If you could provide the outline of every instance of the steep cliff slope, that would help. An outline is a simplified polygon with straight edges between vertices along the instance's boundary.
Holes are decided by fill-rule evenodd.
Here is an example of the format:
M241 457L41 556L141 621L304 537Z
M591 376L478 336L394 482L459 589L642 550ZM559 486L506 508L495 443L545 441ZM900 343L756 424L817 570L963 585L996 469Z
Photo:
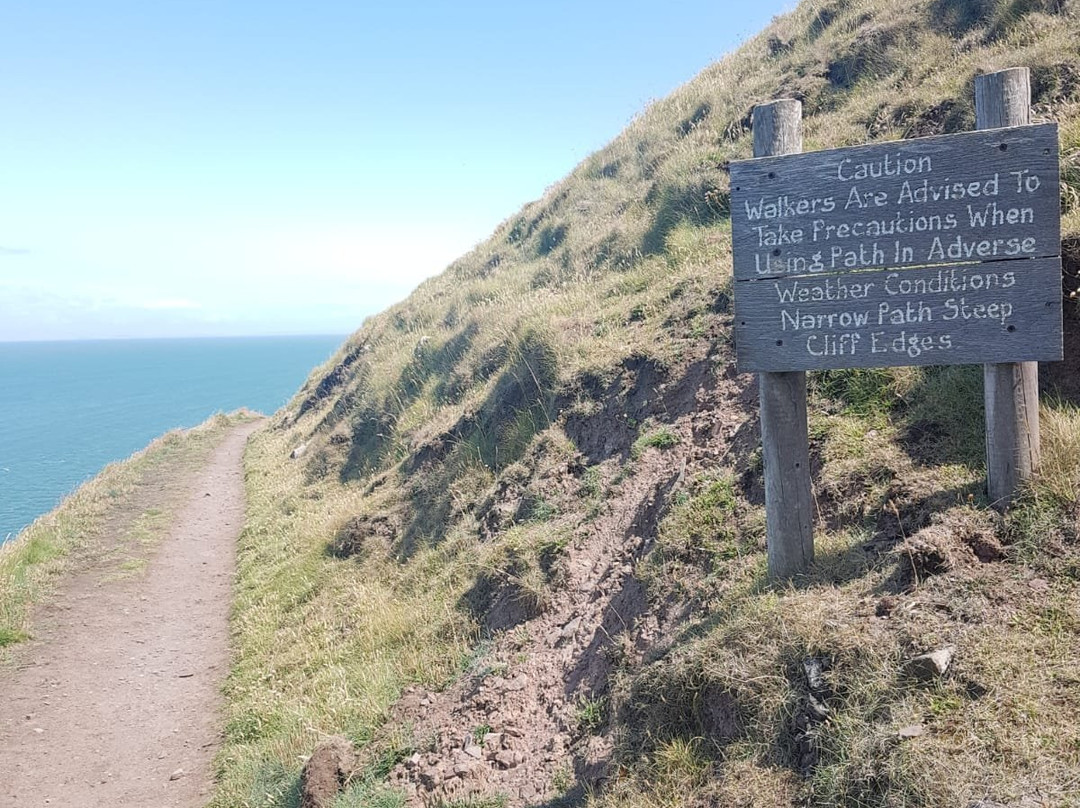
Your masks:
M974 75L1014 65L1032 67L1035 119L1060 122L1067 294L1072 291L1080 245L1080 18L1062 0L920 0L900 7L878 0L808 1L643 114L625 132L404 302L367 321L248 450L249 512L234 625L237 652L217 805L297 805L300 765L323 735L344 732L363 761L337 805L1068 805L1080 802L1080 546L1080 423L1076 358L1045 368L1044 475L1004 518L985 506L980 371L964 367L831 372L811 376L811 425L818 560L810 574L786 587L770 587L764 577L762 490L755 378L735 373L732 345L728 161L749 156L751 106L780 96L804 101L806 150L972 129ZM946 647L954 652L948 672L924 680L910 660ZM1067 350L1076 346L1076 308L1069 304Z

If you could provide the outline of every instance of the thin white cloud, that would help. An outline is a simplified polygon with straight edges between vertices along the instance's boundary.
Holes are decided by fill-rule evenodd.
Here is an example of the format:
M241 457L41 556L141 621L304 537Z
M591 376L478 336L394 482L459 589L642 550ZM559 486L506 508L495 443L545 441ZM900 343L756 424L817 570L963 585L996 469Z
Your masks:
M153 310L193 310L203 308L199 303L187 299L179 298L165 298L143 301L137 304L138 308Z
M25 255L30 253L31 250L19 248L12 248L0 246L0 257L15 256Z

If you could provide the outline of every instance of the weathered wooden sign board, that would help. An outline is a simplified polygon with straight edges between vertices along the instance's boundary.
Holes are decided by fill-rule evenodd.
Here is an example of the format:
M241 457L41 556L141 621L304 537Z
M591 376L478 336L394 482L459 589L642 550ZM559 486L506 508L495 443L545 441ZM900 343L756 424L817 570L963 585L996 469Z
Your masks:
M926 364L995 363L1062 358L1058 141L1056 124L991 130L736 162L731 165L736 350L740 371L782 371Z

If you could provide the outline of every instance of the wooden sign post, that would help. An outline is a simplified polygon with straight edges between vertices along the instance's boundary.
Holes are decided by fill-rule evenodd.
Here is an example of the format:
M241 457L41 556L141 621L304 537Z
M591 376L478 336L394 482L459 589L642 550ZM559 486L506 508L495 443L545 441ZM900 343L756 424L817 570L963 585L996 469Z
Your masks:
M806 376L802 369L784 372L762 372L759 376L759 388L765 491L768 569L773 577L787 578L808 568L813 559L812 494L809 461ZM802 104L796 100L781 100L755 107L752 120L754 156L762 157L802 152L801 126Z
M1037 390L1033 362L1062 358L1057 125L1019 126L800 154L799 102L782 101L754 108L754 158L731 165L736 351L740 370L760 372L769 571L779 579L807 569L813 554L804 371L816 369L971 363L986 365L990 500L1007 502L1017 484L1037 463ZM1026 70L986 77L979 84L980 127L1013 120L986 98L992 95L1026 109L1026 98L1013 74L1026 78Z
M986 428L986 447L989 500L997 507L1003 508L1012 502L1020 484L1030 478L1040 459L1039 403L1038 398L1038 362L1029 362L984 364L984 393ZM1027 125L1030 120L1030 73L1026 68L1016 68L975 77L976 125L979 130Z

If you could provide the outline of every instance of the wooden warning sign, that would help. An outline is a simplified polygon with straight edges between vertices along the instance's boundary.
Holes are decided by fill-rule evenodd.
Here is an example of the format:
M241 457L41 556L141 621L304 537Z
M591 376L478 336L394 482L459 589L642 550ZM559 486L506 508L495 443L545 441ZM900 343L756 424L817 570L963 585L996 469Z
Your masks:
M731 170L737 360L741 371L780 371L897 365L1008 362L1061 359L1060 229L1057 127L1049 123L735 162Z

